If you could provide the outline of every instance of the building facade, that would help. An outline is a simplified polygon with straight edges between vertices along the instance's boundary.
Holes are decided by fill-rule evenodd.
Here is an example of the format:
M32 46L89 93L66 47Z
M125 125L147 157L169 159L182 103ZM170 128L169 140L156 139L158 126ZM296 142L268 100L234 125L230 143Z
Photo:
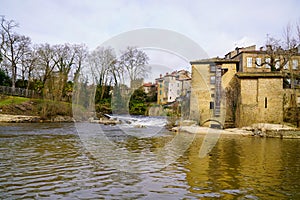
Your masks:
M185 70L181 70L179 71L175 71L171 73L166 73L165 77L161 75L159 76L161 77L156 79L157 87L157 104L162 105L174 102L180 97L185 96L189 93L191 86L191 73Z
M300 55L298 51L287 59L279 54L274 56L269 54L267 50L256 50L254 46L244 48L237 48L233 51L226 54L224 58L215 58L191 62L192 68L192 80L191 111L190 118L198 121L200 125L207 121L214 120L226 127L239 127L251 125L255 123L283 123L286 117L287 110L300 103L300 96L299 87L300 73L299 69Z
M231 81L237 72L238 64L238 60L230 60L217 58L209 59L191 62L192 66L192 85L190 105L190 118L196 121L201 125L207 125L211 126L222 125L223 127L224 121L224 109L226 109L226 97L224 92L224 88L228 87ZM231 118L226 121L232 120ZM214 122L220 122L219 124Z

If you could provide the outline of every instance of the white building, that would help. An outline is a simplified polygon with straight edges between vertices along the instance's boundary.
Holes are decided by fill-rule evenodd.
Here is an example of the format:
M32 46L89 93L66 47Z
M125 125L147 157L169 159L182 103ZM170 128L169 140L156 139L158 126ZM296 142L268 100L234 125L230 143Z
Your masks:
M179 71L175 71L170 74L168 73L164 76L161 75L160 78L156 79L158 86L158 95L157 103L160 104L165 104L173 102L175 102L177 98L185 96L190 91L191 87L191 76L190 72L189 72L185 70L181 70Z

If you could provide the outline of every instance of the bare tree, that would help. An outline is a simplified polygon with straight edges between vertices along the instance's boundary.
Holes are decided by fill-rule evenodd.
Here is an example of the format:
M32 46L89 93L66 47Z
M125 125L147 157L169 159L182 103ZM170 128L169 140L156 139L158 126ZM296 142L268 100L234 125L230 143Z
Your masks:
M29 51L29 47L31 43L31 42L30 38L22 35L20 35L14 32L14 28L18 27L18 24L14 21L13 20L7 21L3 16L1 19L1 54L3 55L3 59L5 59L7 64L8 64L9 70L11 74L12 86L12 87L14 91L16 80L17 82L17 67L22 64L22 57Z
M266 45L265 45L267 56L268 54L269 60L262 63L256 63L256 65L261 66L266 64L270 66L272 71L289 71L289 69L287 66L292 57L296 55L297 53L297 45L299 45L299 40L297 43L297 40L294 34L293 29L293 25L289 24L284 28L283 33L283 39L277 39L268 35L267 36ZM300 29L297 25L296 29L300 34ZM300 35L299 38L300 40Z
M88 53L88 49L86 45L82 44L80 45L74 45L73 47L75 52L74 65L74 73L73 82L77 82L79 78L79 77L84 65L87 61Z
M146 53L141 50L136 49L138 48L132 47L127 47L127 48L122 54L120 57L120 65L128 75L130 79L131 82L138 79L143 78L145 78L149 72L150 71L146 68L146 64L148 64L149 57L146 54Z
M54 95L54 97L53 95L54 100L62 100L62 98L64 94L64 90L69 77L69 73L70 73L75 61L76 52L72 45L68 44L63 44L65 45L56 45L53 47L55 52L55 56L54 60L55 60L57 64L56 69L57 70L55 75L53 75L54 83L56 86L53 91Z
M24 55L22 58L22 79L24 83L26 78L27 79L26 92L26 96L28 96L28 92L30 85L33 81L33 78L35 67L36 69L38 57L37 56L36 49L33 48L25 54Z
M116 57L114 52L112 48L97 47L89 56L89 63L96 82L98 86L100 86L101 93L100 94L100 99L103 99L104 94L106 90L106 86L111 85L111 84L114 78L116 82L118 74L117 76L116 68L114 68L114 66L116 62Z
M36 45L37 51L37 56L38 56L36 72L41 82L41 88L39 88L43 90L43 95L47 97L48 89L46 86L47 81L49 80L56 66L58 61L56 60L55 59L55 51L53 47L52 47L48 44L41 44L37 46Z

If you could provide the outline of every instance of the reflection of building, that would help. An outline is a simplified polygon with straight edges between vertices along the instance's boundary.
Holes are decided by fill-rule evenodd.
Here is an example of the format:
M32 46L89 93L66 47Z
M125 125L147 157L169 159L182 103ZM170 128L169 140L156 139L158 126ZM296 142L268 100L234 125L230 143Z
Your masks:
M157 93L158 91L157 99L157 103L162 105L176 101L177 98L184 96L186 96L190 90L190 86L191 78L190 72L189 72L185 70L181 70L179 71L175 71L170 74L168 73L164 76L160 75L160 76L161 77L156 79L157 85Z
M300 55L299 53L289 58L289 62L285 62L280 55L275 60L274 68L279 68L279 66L283 66L282 70L275 71L271 69L271 59L267 51L259 50L255 50L255 46L239 48L225 55L225 58L214 58L196 61L192 61L192 83L191 106L191 112L190 117L196 120L201 124L210 119L225 118L225 125L238 127L245 126L260 122L265 123L282 123L285 115L285 109L289 109L300 97L300 93L297 84L298 82Z

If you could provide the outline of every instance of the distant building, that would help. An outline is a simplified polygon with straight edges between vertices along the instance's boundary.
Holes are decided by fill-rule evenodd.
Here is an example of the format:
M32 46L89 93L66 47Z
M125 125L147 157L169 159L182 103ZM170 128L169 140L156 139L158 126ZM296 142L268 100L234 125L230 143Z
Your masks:
M179 71L175 71L171 73L166 73L165 77L161 75L159 76L161 77L156 79L157 85L157 93L158 91L157 98L157 103L161 105L167 104L170 103L175 102L177 98L187 95L187 94L190 90L191 84L190 86L191 80L191 73L185 70L181 70Z
M290 57L288 61L283 59L281 54L275 60L275 68L284 67L279 71L275 71L270 68L271 58L265 49L256 50L255 45L244 48L237 48L233 51L225 55L225 58L216 58L194 61L191 62L192 68L192 83L191 106L190 118L197 120L201 125L207 121L225 119L225 126L232 126L239 127L251 125L255 123L282 123L288 117L287 114L290 109L300 103L299 78L299 68L300 56L299 52Z
M157 85L154 83L148 82L150 83L144 83L143 86L144 91L146 94L155 93L157 89L156 90Z

